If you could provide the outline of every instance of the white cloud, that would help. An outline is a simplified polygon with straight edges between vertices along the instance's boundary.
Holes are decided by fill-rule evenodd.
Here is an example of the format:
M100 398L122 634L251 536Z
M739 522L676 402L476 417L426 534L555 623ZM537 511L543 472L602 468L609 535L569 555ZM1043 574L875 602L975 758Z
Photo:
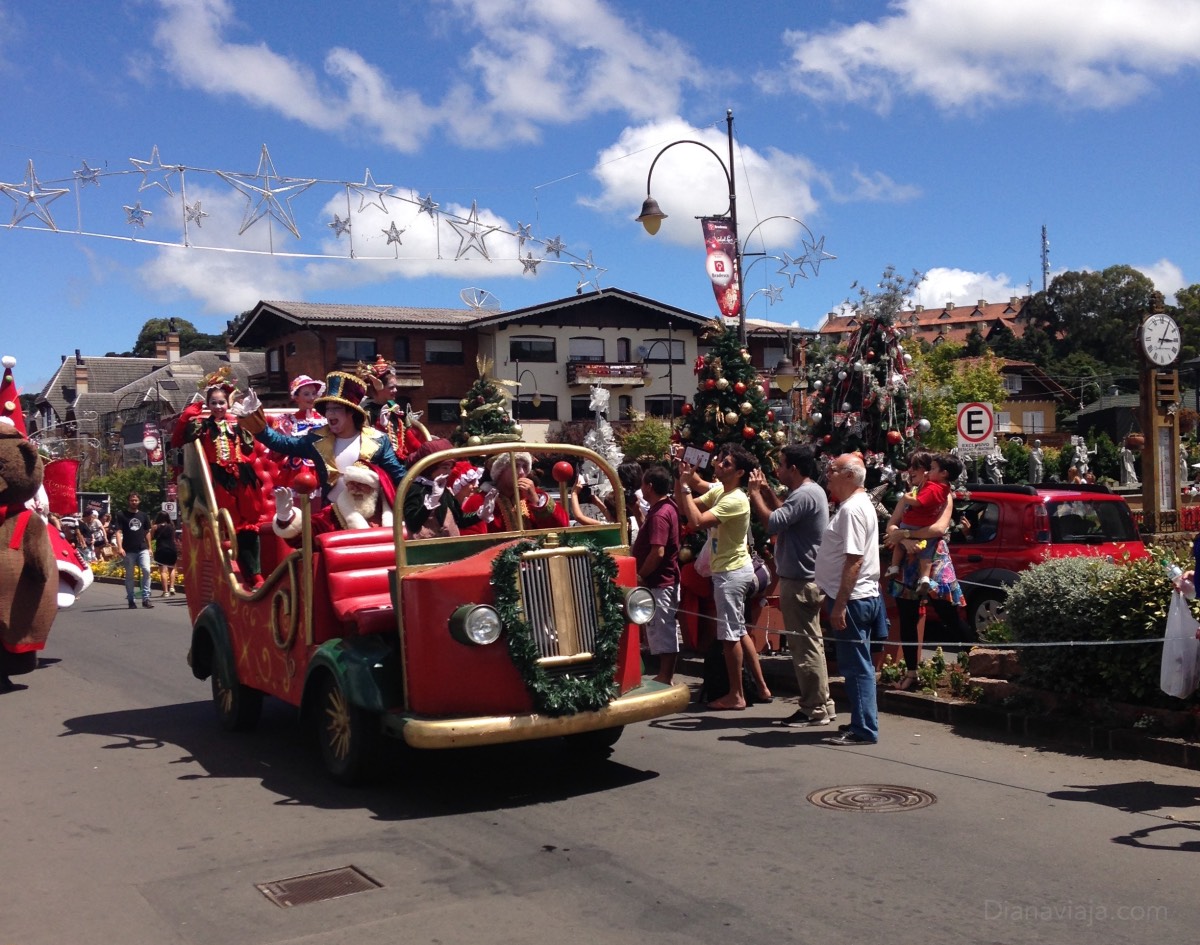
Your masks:
M722 167L728 160L728 136L712 128L697 129L678 118L626 129L615 144L601 152L592 173L601 184L601 194L584 202L597 211L636 218L646 193L646 176L656 155L662 155L655 165L650 191L668 216L656 238L684 245L695 245L700 230L694 217L724 214L728 208L728 182ZM828 184L824 176L808 159L771 148L761 153L747 147L735 147L735 162L739 195L739 229L745 242L756 223L750 207L762 208L761 218L784 214L805 221L819 209L812 191L813 182ZM799 240L800 228L790 221L772 221L759 232L770 243L786 239ZM699 141L713 150L687 144L661 151L674 141ZM791 255L801 255L797 245Z
M458 75L436 103L428 103L417 90L395 87L385 71L350 48L331 47L320 70L270 49L266 42L239 45L225 37L239 27L231 0L158 0L165 14L153 34L164 57L163 67L177 81L213 94L229 95L325 132L353 129L370 134L402 153L414 153L438 127L460 145L478 148L538 140L544 126L577 123L599 113L614 112L639 120L678 110L682 88L715 78L671 34L642 28L639 23L616 15L600 0L575 0L568 4L547 0L441 0L480 40L462 52Z
M1145 94L1157 79L1200 65L1200 6L1189 0L981 0L895 0L892 15L818 32L788 31L783 38L794 50L786 79L789 87L820 101L857 103L886 112L896 95L926 96L943 109L986 107L1027 100L1047 100L1085 108L1107 108L1125 104ZM778 88L779 76L763 76L764 88Z
M991 302L1005 301L1014 296L1022 297L1030 293L1027 285L1014 285L1006 274L979 273L955 268L934 267L927 271L922 282L915 292L911 302L930 308L939 308L950 302L957 306L974 304L981 299Z
M1163 258L1150 265L1135 265L1134 268L1141 272L1153 281L1157 290L1162 293L1168 302L1173 301L1175 293L1189 285L1184 276L1179 266L1167 259Z

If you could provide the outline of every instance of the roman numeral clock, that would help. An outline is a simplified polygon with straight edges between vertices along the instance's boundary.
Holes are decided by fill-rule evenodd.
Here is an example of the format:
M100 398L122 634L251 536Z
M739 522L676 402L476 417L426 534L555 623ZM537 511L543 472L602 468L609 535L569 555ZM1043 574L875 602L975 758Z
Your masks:
M1155 302L1138 329L1138 350L1141 363L1140 376L1140 403L1141 425L1146 440L1142 460L1143 508L1142 537L1178 530L1180 495L1187 478L1181 469L1178 411L1180 404L1179 374L1174 365L1181 351L1181 332L1174 319L1162 312L1161 295L1156 294Z

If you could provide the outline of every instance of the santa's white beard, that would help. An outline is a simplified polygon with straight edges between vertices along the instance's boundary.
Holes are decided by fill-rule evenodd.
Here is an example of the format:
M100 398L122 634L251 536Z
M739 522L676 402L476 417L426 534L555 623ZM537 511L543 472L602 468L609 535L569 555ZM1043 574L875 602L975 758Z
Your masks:
M378 495L376 491L363 495L358 495L347 489L336 499L336 504L346 523L346 527L350 529L361 529L371 527L371 518L375 515L378 504Z

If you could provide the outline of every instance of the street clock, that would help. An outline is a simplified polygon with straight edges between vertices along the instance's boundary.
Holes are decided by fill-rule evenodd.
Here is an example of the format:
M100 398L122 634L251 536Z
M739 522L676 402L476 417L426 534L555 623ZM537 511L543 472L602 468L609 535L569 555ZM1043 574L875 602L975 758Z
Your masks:
M1174 362L1179 355L1181 348L1181 334L1178 325L1170 316L1160 313L1150 315L1141 325L1141 346L1147 360L1155 366L1164 367Z

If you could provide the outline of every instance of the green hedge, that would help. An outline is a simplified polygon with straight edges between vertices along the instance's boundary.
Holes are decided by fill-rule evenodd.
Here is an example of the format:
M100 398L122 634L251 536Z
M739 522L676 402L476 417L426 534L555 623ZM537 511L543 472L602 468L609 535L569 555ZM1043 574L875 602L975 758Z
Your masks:
M1074 557L1050 560L1022 573L1010 591L1007 602L1007 621L1014 643L1113 641L1163 637L1172 588L1155 557L1117 565L1102 559ZM1022 683L1051 692L1141 705L1174 707L1200 704L1197 694L1184 701L1167 696L1159 689L1162 643L1103 646L1061 646L1021 648Z

